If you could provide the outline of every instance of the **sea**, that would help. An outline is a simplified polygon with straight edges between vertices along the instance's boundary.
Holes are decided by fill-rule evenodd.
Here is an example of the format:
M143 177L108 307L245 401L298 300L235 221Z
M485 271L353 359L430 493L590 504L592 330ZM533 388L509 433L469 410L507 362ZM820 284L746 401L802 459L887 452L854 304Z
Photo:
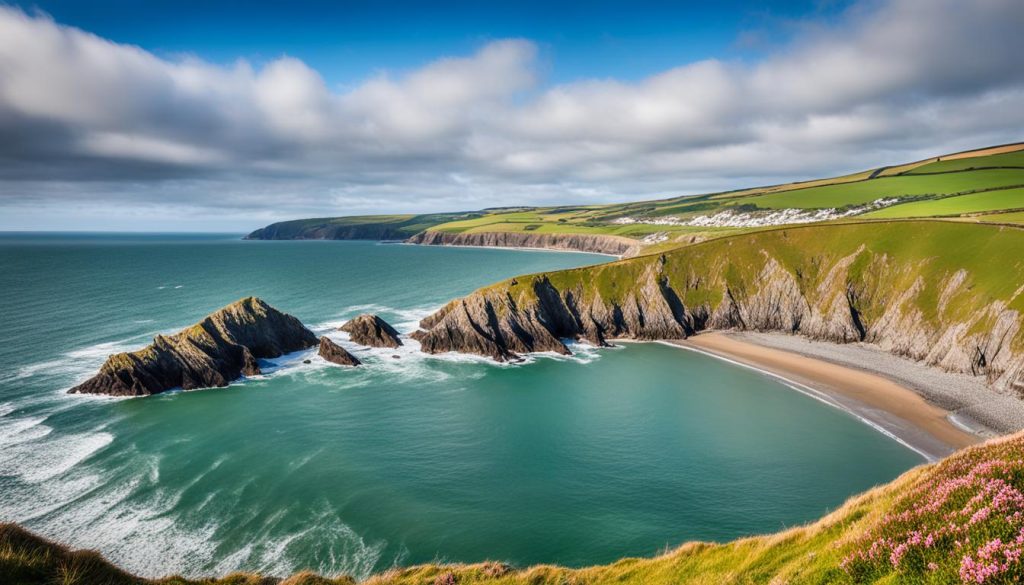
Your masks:
M759 372L675 347L632 343L604 349L571 342L572 356L534 355L521 364L499 364L473 355L422 355L413 339L397 350L364 348L350 342L339 326L358 313L376 312L405 335L445 302L505 277L610 262L607 256L575 253L439 247L356 241L244 241L239 234L133 234L9 233L0 235L0 522L14 522L73 547L94 549L124 568L145 576L224 574L245 569L280 576L304 569L359 578L393 567L429 562L503 561L519 566L543 563L582 566L663 552L689 540L725 540L784 529L816 519L856 494L925 461L918 454L857 419ZM66 390L94 374L109 354L144 347L158 333L173 333L232 301L254 294L351 350L365 365L349 369L326 363L309 350L262 363L264 374L217 388L130 399L71 395Z

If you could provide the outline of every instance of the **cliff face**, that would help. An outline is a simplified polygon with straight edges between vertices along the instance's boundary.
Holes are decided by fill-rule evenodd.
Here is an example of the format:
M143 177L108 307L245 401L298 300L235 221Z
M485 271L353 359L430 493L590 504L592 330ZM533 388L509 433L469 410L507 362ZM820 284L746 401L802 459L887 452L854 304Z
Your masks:
M277 310L258 298L248 297L216 311L198 323L172 336L158 335L150 346L137 351L116 354L109 357L95 376L68 392L128 396L151 395L175 388L189 389L226 386L229 382L243 376L258 375L260 371L257 358L271 358L316 345L318 339L295 318Z
M247 235L245 239L256 240L291 240L295 239L314 240L397 240L404 239L408 234L400 226L384 224L360 224L348 225L312 224L299 229L286 222L272 224L254 231Z
M375 347L396 348L402 345L398 331L378 316L373 314L363 314L345 323L339 330L349 333L352 341L366 346Z
M612 338L681 339L705 329L742 329L785 332L836 342L868 341L899 355L952 371L984 376L996 387L1024 391L1024 337L1021 326L1024 282L1024 231L934 222L891 222L794 228L709 241L661 255L636 258L598 266L518 278L488 287L455 301L423 320L415 337L429 353L459 351L508 360L523 352L546 351L569 353L561 338L582 338L599 345Z
M409 243L428 245L453 245L520 248L535 248L589 252L629 257L636 254L641 244L636 240L619 236L586 234L563 234L516 232L453 233L438 231L423 231L407 239Z

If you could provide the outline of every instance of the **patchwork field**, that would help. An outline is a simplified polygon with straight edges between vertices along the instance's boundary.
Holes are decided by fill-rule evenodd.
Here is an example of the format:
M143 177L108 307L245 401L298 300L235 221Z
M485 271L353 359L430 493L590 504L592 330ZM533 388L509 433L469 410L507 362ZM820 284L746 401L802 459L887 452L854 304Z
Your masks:
M607 205L497 208L451 213L306 219L277 223L249 234L252 239L402 239L424 230L434 230L451 234L512 233L612 235L636 239L658 251L683 243L783 225L824 222L855 218L884 219L941 217L1015 224L1022 220L1009 212L1024 211L1024 142L935 157L910 163L866 170L838 177L716 193Z

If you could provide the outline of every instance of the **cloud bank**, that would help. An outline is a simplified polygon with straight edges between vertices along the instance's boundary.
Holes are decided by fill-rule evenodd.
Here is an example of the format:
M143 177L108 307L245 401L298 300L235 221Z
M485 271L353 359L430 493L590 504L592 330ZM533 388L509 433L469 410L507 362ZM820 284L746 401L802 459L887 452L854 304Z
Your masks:
M543 83L535 44L523 39L495 40L470 55L440 59L402 74L382 73L343 91L328 87L318 73L295 58L282 57L257 68L243 60L226 67L191 58L169 59L8 7L0 7L0 216L0 228L93 227L91 221L159 228L158 215L170 227L253 227L265 221L305 215L468 209L514 203L595 202L708 191L832 174L964 148L1024 140L1024 4L1018 0L893 0L857 4L832 24L805 22L794 39L753 63L711 60L685 64L636 82L596 79L554 86Z

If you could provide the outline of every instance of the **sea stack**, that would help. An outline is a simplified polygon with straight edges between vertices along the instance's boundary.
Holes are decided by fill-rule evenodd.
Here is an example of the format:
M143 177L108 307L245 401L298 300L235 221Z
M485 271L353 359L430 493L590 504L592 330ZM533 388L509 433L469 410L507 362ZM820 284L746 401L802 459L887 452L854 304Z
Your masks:
M239 377L261 374L257 359L274 357L315 346L318 338L293 316L281 312L256 297L247 297L214 312L198 323L171 336L157 335L151 345L139 350L111 355L94 377L71 389L69 393L103 394L115 396L143 396L155 394L179 387L185 390L208 387L222 387Z
M325 336L320 338L318 353L325 360L338 365L347 366L357 366L361 364L359 360L344 348Z
M364 314L356 317L342 326L340 330L349 333L352 341L366 346L375 347L396 348L402 345L398 331L378 316L373 314Z

